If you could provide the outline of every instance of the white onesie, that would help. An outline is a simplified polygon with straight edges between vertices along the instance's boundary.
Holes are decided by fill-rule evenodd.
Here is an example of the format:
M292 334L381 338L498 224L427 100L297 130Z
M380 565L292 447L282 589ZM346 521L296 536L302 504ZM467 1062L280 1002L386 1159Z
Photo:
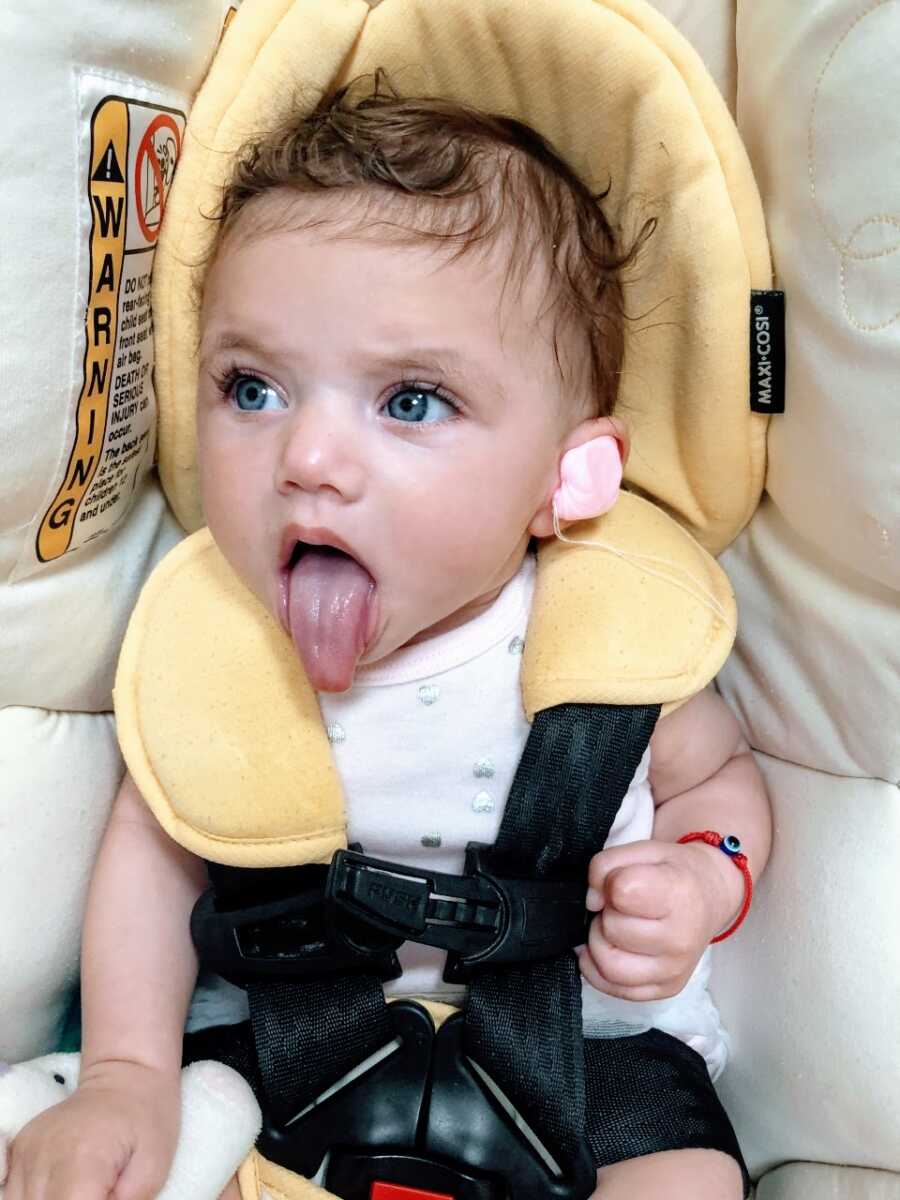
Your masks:
M528 736L519 687L520 664L534 587L535 563L530 555L488 610L458 628L401 649L379 662L358 670L350 692L318 696L344 791L348 820L348 842L361 844L366 854L413 866L460 875L467 842L495 842L507 795ZM664 1001L636 1003L610 997L583 982L584 1034L594 1037L641 1033L654 1026L677 1037L703 1055L714 1080L725 1065L728 1041L706 987L709 972L708 951L681 993ZM404 975L385 985L385 993L459 1002L464 990L441 980L444 952L407 941L398 951ZM648 778L649 749L639 764L605 844L611 846L652 837L654 806ZM246 1014L234 1012L218 1018L233 1021ZM191 1029L201 1025L192 1009Z

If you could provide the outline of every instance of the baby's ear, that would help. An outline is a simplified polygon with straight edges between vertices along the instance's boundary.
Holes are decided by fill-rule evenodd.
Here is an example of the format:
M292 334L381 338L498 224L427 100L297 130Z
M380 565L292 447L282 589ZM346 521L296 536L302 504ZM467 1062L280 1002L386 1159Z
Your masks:
M567 437L561 450L558 468L558 484L535 515L529 527L529 533L537 537L549 537L554 531L554 518L561 523L595 518L609 510L614 504L620 489L624 464L629 449L627 431L623 423L613 418L593 418L580 423Z

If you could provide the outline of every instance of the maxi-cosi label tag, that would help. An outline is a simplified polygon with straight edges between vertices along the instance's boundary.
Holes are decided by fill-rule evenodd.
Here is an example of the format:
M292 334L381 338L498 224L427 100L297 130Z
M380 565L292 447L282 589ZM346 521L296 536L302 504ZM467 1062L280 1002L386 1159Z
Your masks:
M785 409L785 319L784 292L779 290L752 290L750 308L750 406L752 411L759 413L783 413Z
M82 202L84 242L80 256L85 283L84 352L76 384L73 415L58 478L35 532L32 568L54 561L109 531L126 515L140 480L152 465L154 459L156 407L152 376L153 338L150 299L151 268L185 128L185 113L162 104L136 85L131 95L111 93L116 81L86 74L78 80L82 128L78 186ZM28 565L22 562L16 574L28 574Z

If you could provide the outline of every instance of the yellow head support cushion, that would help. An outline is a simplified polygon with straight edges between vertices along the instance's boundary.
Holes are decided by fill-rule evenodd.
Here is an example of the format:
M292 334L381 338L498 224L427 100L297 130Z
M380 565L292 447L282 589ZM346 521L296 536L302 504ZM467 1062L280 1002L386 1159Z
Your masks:
M633 0L304 0L246 0L228 32L191 115L155 265L154 292L160 469L169 500L187 530L203 524L196 479L194 417L198 319L192 287L203 279L203 259L215 235L214 214L235 153L245 141L281 122L293 109L312 108L322 91L384 66L403 95L435 94L524 119L546 136L596 190L612 184L603 211L631 233L645 216L659 219L627 294L629 340L619 402L634 437L626 482L682 522L713 554L724 548L755 510L763 480L765 419L748 410L748 309L750 288L769 286L769 257L759 201L746 157L723 100L693 50L648 6Z

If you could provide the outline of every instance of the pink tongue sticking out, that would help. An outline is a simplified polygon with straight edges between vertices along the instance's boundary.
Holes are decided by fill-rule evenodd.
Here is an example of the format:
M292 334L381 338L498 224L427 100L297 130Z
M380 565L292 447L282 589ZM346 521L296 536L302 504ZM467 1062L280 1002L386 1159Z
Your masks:
M313 687L319 691L342 692L351 686L358 661L366 647L375 586L372 576L353 558L331 547L307 547L291 571L288 598L288 618L292 638Z

